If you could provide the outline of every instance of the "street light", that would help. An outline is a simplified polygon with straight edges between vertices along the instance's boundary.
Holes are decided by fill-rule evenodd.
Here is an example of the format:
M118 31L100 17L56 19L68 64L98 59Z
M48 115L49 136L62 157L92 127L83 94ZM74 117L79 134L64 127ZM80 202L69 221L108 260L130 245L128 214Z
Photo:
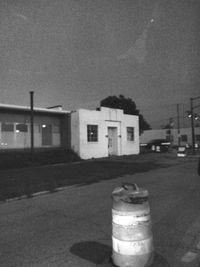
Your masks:
M200 105L194 106L193 105L193 101L199 99L200 99L200 96L192 98L190 98L190 108L191 106L190 114L188 115L191 119L191 125L192 141L192 151L194 155L195 153L195 136L194 121L195 117L197 118L194 113L195 112L193 112L195 108L200 107Z

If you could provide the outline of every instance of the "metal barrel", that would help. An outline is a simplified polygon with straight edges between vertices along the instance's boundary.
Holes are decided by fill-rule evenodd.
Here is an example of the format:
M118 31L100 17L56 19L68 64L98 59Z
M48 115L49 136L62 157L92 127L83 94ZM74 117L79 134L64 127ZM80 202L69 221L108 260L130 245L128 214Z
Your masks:
M115 189L112 193L113 206L112 209L112 260L115 265L121 267L147 267L151 265L153 261L154 252L153 241L152 228L150 214L150 208L148 200L148 191L142 188L140 188L135 184L126 183L119 187Z

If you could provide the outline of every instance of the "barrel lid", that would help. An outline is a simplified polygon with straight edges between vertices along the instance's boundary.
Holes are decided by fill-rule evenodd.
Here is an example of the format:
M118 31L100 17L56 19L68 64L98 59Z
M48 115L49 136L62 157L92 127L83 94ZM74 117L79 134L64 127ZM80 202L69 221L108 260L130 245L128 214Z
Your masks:
M112 193L112 199L117 202L121 201L123 202L135 204L141 204L146 201L148 200L148 192L147 190L143 188L139 188L134 182L134 184L130 183L122 183L122 186L120 187L115 188L113 192Z

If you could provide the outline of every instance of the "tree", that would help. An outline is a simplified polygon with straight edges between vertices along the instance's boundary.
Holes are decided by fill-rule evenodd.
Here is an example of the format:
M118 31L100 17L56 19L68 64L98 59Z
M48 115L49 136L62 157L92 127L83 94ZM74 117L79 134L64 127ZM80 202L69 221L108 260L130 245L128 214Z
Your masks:
M101 101L100 104L100 106L119 109L123 109L123 110L125 114L138 115L139 117L139 125L140 135L144 130L148 130L152 128L150 126L144 118L142 114L140 114L138 109L137 108L135 103L131 98L127 98L122 95L119 95L119 97L115 96L109 96Z

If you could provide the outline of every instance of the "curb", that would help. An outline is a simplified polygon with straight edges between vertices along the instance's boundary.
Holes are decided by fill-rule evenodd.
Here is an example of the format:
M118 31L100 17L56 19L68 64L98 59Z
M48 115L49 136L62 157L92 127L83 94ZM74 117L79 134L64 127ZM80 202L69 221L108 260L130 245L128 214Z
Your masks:
M2 204L16 201L25 199L29 199L35 197L45 195L53 192L54 193L66 190L72 189L77 186L80 184L75 185L62 187L59 187L52 190L47 190L34 193L33 193L29 195L22 195L18 197L10 198L3 200L0 201L0 204Z

